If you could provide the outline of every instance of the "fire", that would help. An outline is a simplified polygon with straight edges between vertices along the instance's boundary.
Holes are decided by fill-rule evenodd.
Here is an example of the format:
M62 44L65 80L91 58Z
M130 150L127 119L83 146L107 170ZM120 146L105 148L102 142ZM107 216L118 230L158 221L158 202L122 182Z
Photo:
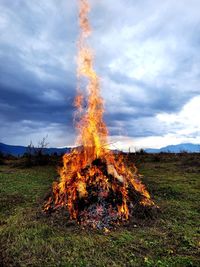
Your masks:
M76 118L79 118L77 125L78 134L77 143L79 147L75 149L69 154L63 155L63 166L59 171L60 181L53 183L52 195L44 206L45 211L55 210L65 206L68 210L71 218L76 220L83 225L90 225L93 227L101 227L106 229L110 224L128 220L135 206L150 207L154 205L147 190L140 180L136 167L133 165L134 173L125 166L123 156L113 154L108 148L108 131L105 123L103 119L104 109L104 103L100 93L100 83L99 78L94 69L94 59L93 52L87 43L92 31L88 16L90 11L89 0L79 0L79 13L80 35L78 45L77 69L78 87L78 94L75 100L75 105L77 108ZM87 98L81 92L82 78L87 80Z

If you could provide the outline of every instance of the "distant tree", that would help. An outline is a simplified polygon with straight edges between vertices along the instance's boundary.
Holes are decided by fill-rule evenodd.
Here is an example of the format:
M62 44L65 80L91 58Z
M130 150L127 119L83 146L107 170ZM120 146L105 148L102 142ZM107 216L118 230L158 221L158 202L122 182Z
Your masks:
M38 145L36 149L35 147L35 155L36 165L46 165L49 161L49 156L46 152L45 154L45 149L46 149L49 143L47 142L48 134L45 138L44 136L42 140L38 142Z
M47 141L48 135L45 137L44 136L42 140L38 142L38 145L36 149L35 148L35 153L39 155L45 154L44 153L45 150L49 144Z
M26 153L30 155L33 155L35 151L35 148L32 142L32 141L29 142L31 143L27 146L25 154Z
M188 151L183 149L182 150L181 149L179 153L182 155L188 154Z
M30 142L31 143L27 146L26 151L23 156L25 159L25 167L31 167L33 164L33 160L35 149L33 144L31 140Z
M138 150L134 153L138 154L143 155L148 153L143 149L142 148Z
M0 150L0 165L1 165L5 164L4 157L3 151L2 153Z
M26 151L24 155L25 161L25 165L26 167L30 167L36 165L44 165L48 163L49 161L49 155L45 154L45 149L47 148L48 144L47 140L48 136L44 137L43 138L40 142L39 140L37 147L34 146L31 140L30 143L27 147Z

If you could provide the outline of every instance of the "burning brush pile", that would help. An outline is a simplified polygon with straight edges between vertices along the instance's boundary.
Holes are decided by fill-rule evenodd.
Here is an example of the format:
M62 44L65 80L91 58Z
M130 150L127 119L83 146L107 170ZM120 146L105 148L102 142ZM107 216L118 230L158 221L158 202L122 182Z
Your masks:
M88 0L79 0L79 20L81 31L79 40L78 65L77 75L79 82L78 95L75 100L78 135L77 144L82 145L70 153L63 156L63 167L59 170L60 182L53 182L52 194L44 206L44 212L52 212L62 208L66 208L70 214L70 218L75 220L82 225L100 229L109 228L119 223L128 221L130 217L133 217L151 210L155 207L154 203L144 185L141 182L135 165L132 171L125 166L123 155L115 155L108 148L108 133L107 128L103 120L104 107L102 98L100 95L100 89L99 78L93 68L93 55L87 41L91 33L91 28L89 22L88 16L90 9ZM82 93L81 84L85 84L85 80L87 80L87 92L85 97Z

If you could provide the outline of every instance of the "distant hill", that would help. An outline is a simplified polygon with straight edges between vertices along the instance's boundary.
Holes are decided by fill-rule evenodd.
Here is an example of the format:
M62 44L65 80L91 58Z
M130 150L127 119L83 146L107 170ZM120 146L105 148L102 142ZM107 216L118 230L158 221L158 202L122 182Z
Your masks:
M1 143L0 144L0 152L2 152L4 154L9 154L15 156L21 156L27 151L27 147L25 146L19 146L9 145ZM70 149L72 148L66 147L62 148L44 148L44 153L47 154L51 154L55 153L59 154L68 153L72 150Z
M184 143L182 144L175 145L171 145L158 149L150 148L144 150L148 153L158 153L162 152L179 153L183 151L185 151L190 153L199 152L200 154L200 144ZM9 154L15 156L21 156L27 151L27 147L25 146L21 146L9 145L2 143L0 143L0 152L2 152L4 154ZM63 148L45 148L44 151L45 154L51 154L55 153L60 154L68 153L72 150L71 149L70 147L65 147ZM114 151L114 153L118 153L118 151Z
M200 153L200 144L185 143L176 145L171 145L158 149L149 148L151 149L146 149L144 150L148 153L155 153L166 152L175 153L179 153L183 151L185 151L189 153L193 153L198 152Z

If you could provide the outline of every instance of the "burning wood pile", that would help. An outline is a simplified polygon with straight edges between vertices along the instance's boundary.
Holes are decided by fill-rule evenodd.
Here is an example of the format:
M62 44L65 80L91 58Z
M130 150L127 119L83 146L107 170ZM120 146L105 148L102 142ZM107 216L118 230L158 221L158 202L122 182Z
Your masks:
M81 145L81 148L75 149L69 154L63 155L63 167L59 170L60 182L53 182L52 194L44 206L45 212L51 212L61 208L68 209L71 219L75 219L78 223L84 226L90 226L101 229L108 228L121 222L126 221L137 213L152 209L155 205L145 187L141 182L135 166L133 166L134 171L130 171L125 165L123 155L115 155L108 149L108 133L107 128L103 120L103 115L104 111L103 100L100 94L99 78L93 68L93 55L87 41L91 33L91 28L89 22L88 16L90 9L88 0L79 0L79 20L81 31L79 40L78 67L77 73L79 82L78 95L75 101L75 105L77 108L76 118L78 118L77 128L79 133L78 135L77 144ZM83 78L88 80L86 97L81 93L82 89L79 85L84 84Z

